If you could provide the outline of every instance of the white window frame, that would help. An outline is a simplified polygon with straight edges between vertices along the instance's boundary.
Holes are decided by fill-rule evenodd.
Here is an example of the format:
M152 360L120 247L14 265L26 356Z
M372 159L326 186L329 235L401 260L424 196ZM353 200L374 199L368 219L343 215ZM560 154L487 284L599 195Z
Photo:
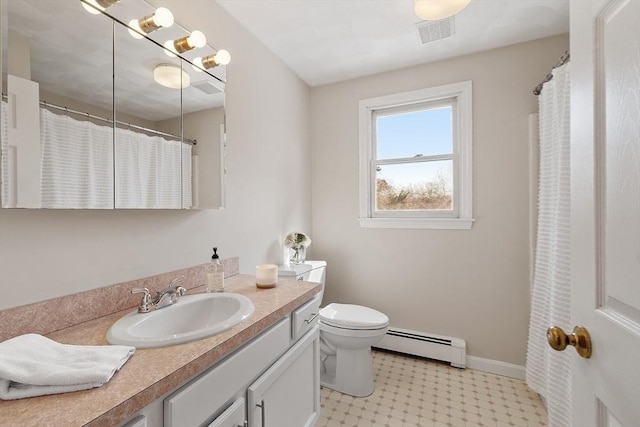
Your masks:
M465 81L446 85L361 100L359 104L359 191L360 212L359 221L361 227L368 228L456 229L470 229L473 223L472 212L472 81ZM375 212L375 151L374 140L375 124L374 115L376 111L394 108L410 107L419 104L435 104L445 100L453 100L453 161L454 209L450 211L423 211L407 213L386 212L382 214Z

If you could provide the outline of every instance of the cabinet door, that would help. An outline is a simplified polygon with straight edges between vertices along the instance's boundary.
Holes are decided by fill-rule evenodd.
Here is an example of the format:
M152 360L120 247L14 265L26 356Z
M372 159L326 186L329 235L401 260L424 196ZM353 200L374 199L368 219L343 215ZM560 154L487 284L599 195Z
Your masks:
M245 399L241 398L237 400L226 410L211 423L208 427L245 427Z
M276 360L289 348L290 336L290 324L289 319L285 318L222 362L185 385L164 400L164 427L193 427L200 426L219 412L221 407L231 400L237 392L244 394L245 387Z
M260 377L248 388L248 415L249 427L283 427L287 426L308 427L313 426L320 413L319 350L319 328L315 326Z

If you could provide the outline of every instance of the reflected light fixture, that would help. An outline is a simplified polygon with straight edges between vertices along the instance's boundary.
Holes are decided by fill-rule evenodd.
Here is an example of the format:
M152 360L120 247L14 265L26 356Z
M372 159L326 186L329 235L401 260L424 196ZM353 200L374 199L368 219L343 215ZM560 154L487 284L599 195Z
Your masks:
M172 13L169 9L160 6L154 13L139 19L134 19L129 22L129 33L135 38L142 39L144 34L148 34L160 28L167 28L172 26L174 22L174 17Z
M196 71L200 72L203 70L213 68L220 65L226 65L230 63L231 57L229 52L221 48L217 53L200 58L200 57L194 59L193 64Z
M190 76L179 66L171 64L159 64L154 69L153 76L154 74L154 80L159 84L166 87L176 89L187 88L190 84Z
M191 50L195 48L200 48L206 45L206 36L202 32L198 30L194 30L189 36L185 36L175 40L169 40L164 43L165 53L169 56L175 56L176 53L183 53L187 51Z
M414 0L414 9L417 16L422 19L432 21L444 19L454 15L463 10L470 2L470 0Z
M109 7L119 2L121 0L81 0L81 3L85 10L92 14L98 14L100 13Z

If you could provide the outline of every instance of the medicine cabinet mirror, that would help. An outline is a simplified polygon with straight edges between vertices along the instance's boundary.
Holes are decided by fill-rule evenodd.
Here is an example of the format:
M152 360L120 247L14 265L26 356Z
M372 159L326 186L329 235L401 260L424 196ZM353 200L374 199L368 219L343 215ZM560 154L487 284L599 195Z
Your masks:
M190 34L178 24L152 32L145 38L133 38L124 23L153 14L156 9L143 0L121 0L101 14L89 14L80 0L2 0L2 106L1 199L3 208L122 209L200 209L221 208L224 203L225 138L224 113L225 65L202 71L191 66L195 58L215 53L215 49L209 45L171 57L164 52L163 43ZM165 87L154 81L154 69L167 67L178 71L178 76L186 76L176 88Z

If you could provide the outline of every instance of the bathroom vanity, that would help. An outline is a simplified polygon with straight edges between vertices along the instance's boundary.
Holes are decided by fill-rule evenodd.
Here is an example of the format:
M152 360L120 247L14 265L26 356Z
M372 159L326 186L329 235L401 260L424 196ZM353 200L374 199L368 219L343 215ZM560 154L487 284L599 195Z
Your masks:
M319 284L282 279L274 289L257 289L254 276L238 275L226 279L227 290L247 296L255 306L255 311L250 317L232 329L214 336L183 344L159 348L139 349L115 376L102 387L84 391L11 401L0 401L0 425L77 425L143 427L160 426L175 427L207 425L219 427L256 426L312 426L319 415L320 394L319 375L319 334L315 316L318 311L318 299L314 298L320 289ZM71 344L104 345L106 332L113 322L132 310L128 309L46 335L59 342Z
M319 353L319 330L314 316L318 309L316 301L311 301L303 305L233 353L223 361L218 363L165 397L158 399L135 415L132 420L124 423L122 427L134 427L160 425L167 427L181 427L207 425L213 427L313 426L320 412ZM306 318L302 326L292 330L291 316ZM296 342L294 336L303 336Z

